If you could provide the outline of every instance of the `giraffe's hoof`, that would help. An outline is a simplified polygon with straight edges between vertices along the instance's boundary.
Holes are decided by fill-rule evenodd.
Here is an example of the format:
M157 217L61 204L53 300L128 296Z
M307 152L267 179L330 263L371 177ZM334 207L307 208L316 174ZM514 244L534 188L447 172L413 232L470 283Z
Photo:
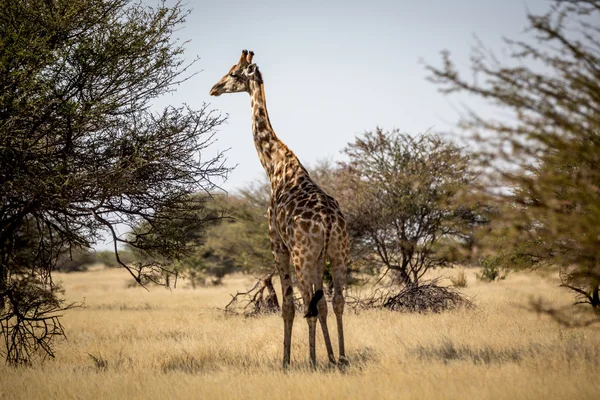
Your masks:
M343 367L349 366L349 360L344 356L340 356L338 362L338 366Z

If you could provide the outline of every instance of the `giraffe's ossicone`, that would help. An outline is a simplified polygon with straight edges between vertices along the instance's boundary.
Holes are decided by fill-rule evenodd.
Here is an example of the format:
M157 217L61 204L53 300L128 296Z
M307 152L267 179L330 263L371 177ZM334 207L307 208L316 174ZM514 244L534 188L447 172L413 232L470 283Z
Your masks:
M320 321L330 362L336 363L327 325L327 303L323 291L323 278L326 259L330 261L334 288L332 303L337 323L340 365L348 363L345 353L342 315L344 308L343 290L345 285L348 255L348 235L345 219L336 200L327 194L314 182L293 152L276 136L269 119L266 104L262 74L252 60L254 53L244 50L237 64L231 67L228 73L214 85L210 92L214 97L226 93L246 92L250 94L252 113L252 126L254 142L258 155L271 183L271 198L267 213L272 250L282 286L282 311L284 323L284 351L283 364L286 368L290 362L292 328L295 313L291 272L293 265L304 304L305 315L309 328L310 361L316 365L316 350L315 346L316 320Z

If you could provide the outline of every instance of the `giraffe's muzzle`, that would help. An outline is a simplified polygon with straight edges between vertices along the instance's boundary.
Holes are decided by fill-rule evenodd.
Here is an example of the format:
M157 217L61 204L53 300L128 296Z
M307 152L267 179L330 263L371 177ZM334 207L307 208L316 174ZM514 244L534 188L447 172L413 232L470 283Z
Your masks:
M218 96L223 93L220 91L224 88L225 84L223 83L218 83L212 87L209 94L212 96Z

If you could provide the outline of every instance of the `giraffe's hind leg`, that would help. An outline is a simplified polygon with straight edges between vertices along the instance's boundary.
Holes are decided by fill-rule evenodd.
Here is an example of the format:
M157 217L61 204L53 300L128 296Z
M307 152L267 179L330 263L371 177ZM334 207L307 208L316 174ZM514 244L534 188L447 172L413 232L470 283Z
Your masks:
M296 275L298 279L298 285L303 299L304 309L304 316L308 323L309 339L309 352L311 365L316 367L316 325L318 313L318 304L321 300L320 297L323 296L322 289L320 293L316 285L318 273L314 263L316 259L312 258L309 251L307 251L307 247L299 246L293 249L291 257L296 271Z
M310 357L312 365L316 365L316 322L318 317L321 326L327 351L329 361L335 364L336 362L327 325L327 304L323 290L323 283L322 279L324 271L324 259L318 259L316 265L306 265L313 260L309 257L302 260L298 259L296 265L301 265L297 270L297 275L299 278L299 285L305 307L305 315L309 328L309 339ZM301 271L305 272L303 275Z
M327 351L329 362L336 365L336 360L334 354L328 329L327 322L327 303L324 297L318 302L318 317L322 330L325 344Z
M327 317L328 311L327 302L325 296L321 296L323 297L318 301L317 305L318 313L318 317L322 330L325 344L328 356L329 362L336 365L336 361L333 350L327 323ZM318 273L317 286L316 284L317 289L323 292L323 278L325 267L325 259L321 256L318 261L318 265L321 269Z
M344 337L343 320L343 314L345 302L343 292L346 281L346 258L340 251L339 253L334 251L330 253L330 259L332 268L332 272L334 291L332 302L333 308L336 318L338 335L339 353L339 365L348 365L348 359L346 358Z

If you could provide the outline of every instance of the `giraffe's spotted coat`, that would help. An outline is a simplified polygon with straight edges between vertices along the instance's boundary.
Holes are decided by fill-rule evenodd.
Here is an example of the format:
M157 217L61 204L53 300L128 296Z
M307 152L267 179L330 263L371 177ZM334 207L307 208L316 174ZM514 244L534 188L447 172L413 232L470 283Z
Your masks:
M321 324L330 361L335 362L326 322L327 306L325 299L319 299L323 292L323 277L326 257L330 260L334 285L333 306L337 321L340 362L346 363L342 317L344 307L343 288L345 284L348 253L348 236L346 222L336 200L324 192L313 180L293 152L277 138L268 117L262 76L258 68L252 61L253 53L244 51L239 61L211 90L210 94L217 96L224 93L246 92L250 94L252 113L252 127L255 146L260 160L269 178L271 185L271 198L267 213L269 221L269 231L274 257L281 280L283 297L284 341L284 366L288 365L290 360L291 336L294 317L293 292L290 274L290 262L294 266L303 300L309 328L309 342L311 362L316 363L315 334L317 315Z

